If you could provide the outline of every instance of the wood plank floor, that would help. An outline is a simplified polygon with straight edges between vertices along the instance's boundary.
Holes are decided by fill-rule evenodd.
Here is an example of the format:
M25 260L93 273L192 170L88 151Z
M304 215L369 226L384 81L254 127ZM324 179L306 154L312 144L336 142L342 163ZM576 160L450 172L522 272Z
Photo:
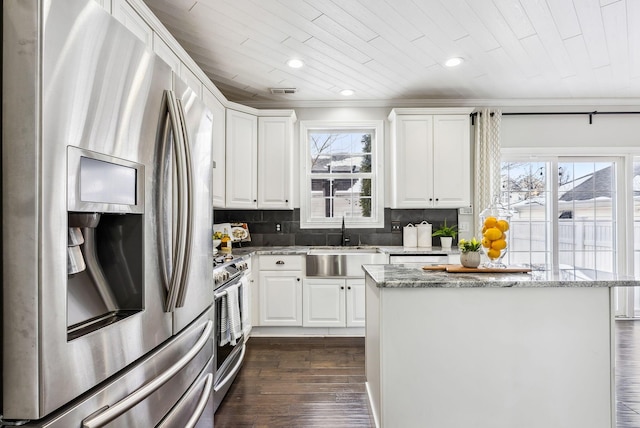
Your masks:
M365 387L364 356L364 338L255 338L249 339L243 369L217 412L214 420L216 428L241 427L307 427L358 428L375 426L369 412ZM640 321L616 321L616 398L617 428L640 428Z
M214 424L215 428L234 427L309 427L362 428L375 426L370 417L365 386L364 351L364 338L261 338L255 337L248 341L243 368L215 415Z

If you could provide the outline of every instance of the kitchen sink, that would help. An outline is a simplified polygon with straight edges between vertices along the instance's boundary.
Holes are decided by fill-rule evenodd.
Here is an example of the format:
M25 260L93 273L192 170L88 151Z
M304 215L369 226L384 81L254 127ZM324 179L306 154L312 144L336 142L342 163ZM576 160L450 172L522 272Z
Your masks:
M324 247L312 247L308 250L307 254L317 255L334 254L345 254L349 253L360 254L374 254L379 253L379 249L375 247L353 246L348 246L344 247L336 246L335 247L329 246Z
M376 247L313 247L307 252L306 259L306 276L311 277L362 277L363 273L361 268L363 264L381 264L386 263L386 256L378 251Z

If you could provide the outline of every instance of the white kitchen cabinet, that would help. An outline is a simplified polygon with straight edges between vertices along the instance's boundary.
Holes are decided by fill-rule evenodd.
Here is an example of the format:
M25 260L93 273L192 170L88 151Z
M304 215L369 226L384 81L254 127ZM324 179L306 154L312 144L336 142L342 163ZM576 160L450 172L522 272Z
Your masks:
M425 109L406 108L408 109L394 109L389 116L391 124L391 208L455 208L471 205L471 184L470 115L472 108Z
M203 99L206 105L213 114L212 155L213 164L212 191L212 204L214 208L225 208L226 180L226 110L222 103L215 97L213 93L206 88L203 88Z
M176 75L180 76L180 68L182 67L182 63L179 57L157 33L153 33L153 51L163 60L169 65L171 69Z
M257 116L227 108L226 118L226 208L251 209L257 208Z
M303 285L303 327L365 327L365 279L319 278L305 278Z
M110 13L111 11L111 1L109 0L95 0L98 4L108 12Z
M302 256L284 256L260 255L258 259L259 269L259 326L302 326L302 274Z
M366 312L365 291L365 278L359 278L357 279L346 279L346 327L365 327Z
M293 120L291 116L288 117L258 117L258 208L265 209L292 209L292 191L293 187L292 176L292 166Z
M126 0L112 0L111 7L111 14L122 23L135 35L145 43L148 48L152 49L153 45L153 30Z

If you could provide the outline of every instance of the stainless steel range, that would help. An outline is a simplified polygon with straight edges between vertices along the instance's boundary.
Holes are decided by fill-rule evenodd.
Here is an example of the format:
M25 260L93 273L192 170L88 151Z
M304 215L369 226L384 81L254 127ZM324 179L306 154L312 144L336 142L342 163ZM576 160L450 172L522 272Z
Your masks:
M214 383L214 410L218 408L224 398L242 366L246 349L246 332L250 329L248 312L249 308L248 301L249 285L245 276L248 265L247 261L239 259L233 259L217 266L213 272L215 286L214 293L215 309L216 313L214 330L216 351L214 357L216 372Z

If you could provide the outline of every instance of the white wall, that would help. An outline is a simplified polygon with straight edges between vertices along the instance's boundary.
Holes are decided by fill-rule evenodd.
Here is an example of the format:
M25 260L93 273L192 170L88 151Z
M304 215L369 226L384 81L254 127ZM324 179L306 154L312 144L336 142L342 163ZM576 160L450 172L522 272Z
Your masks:
M559 116L543 115L533 116L503 116L501 126L502 132L500 145L504 148L585 147L602 148L640 146L640 115L593 115L593 124L589 125L589 115L563 115ZM589 111L589 109L577 108L568 111ZM618 111L611 108L610 111Z

